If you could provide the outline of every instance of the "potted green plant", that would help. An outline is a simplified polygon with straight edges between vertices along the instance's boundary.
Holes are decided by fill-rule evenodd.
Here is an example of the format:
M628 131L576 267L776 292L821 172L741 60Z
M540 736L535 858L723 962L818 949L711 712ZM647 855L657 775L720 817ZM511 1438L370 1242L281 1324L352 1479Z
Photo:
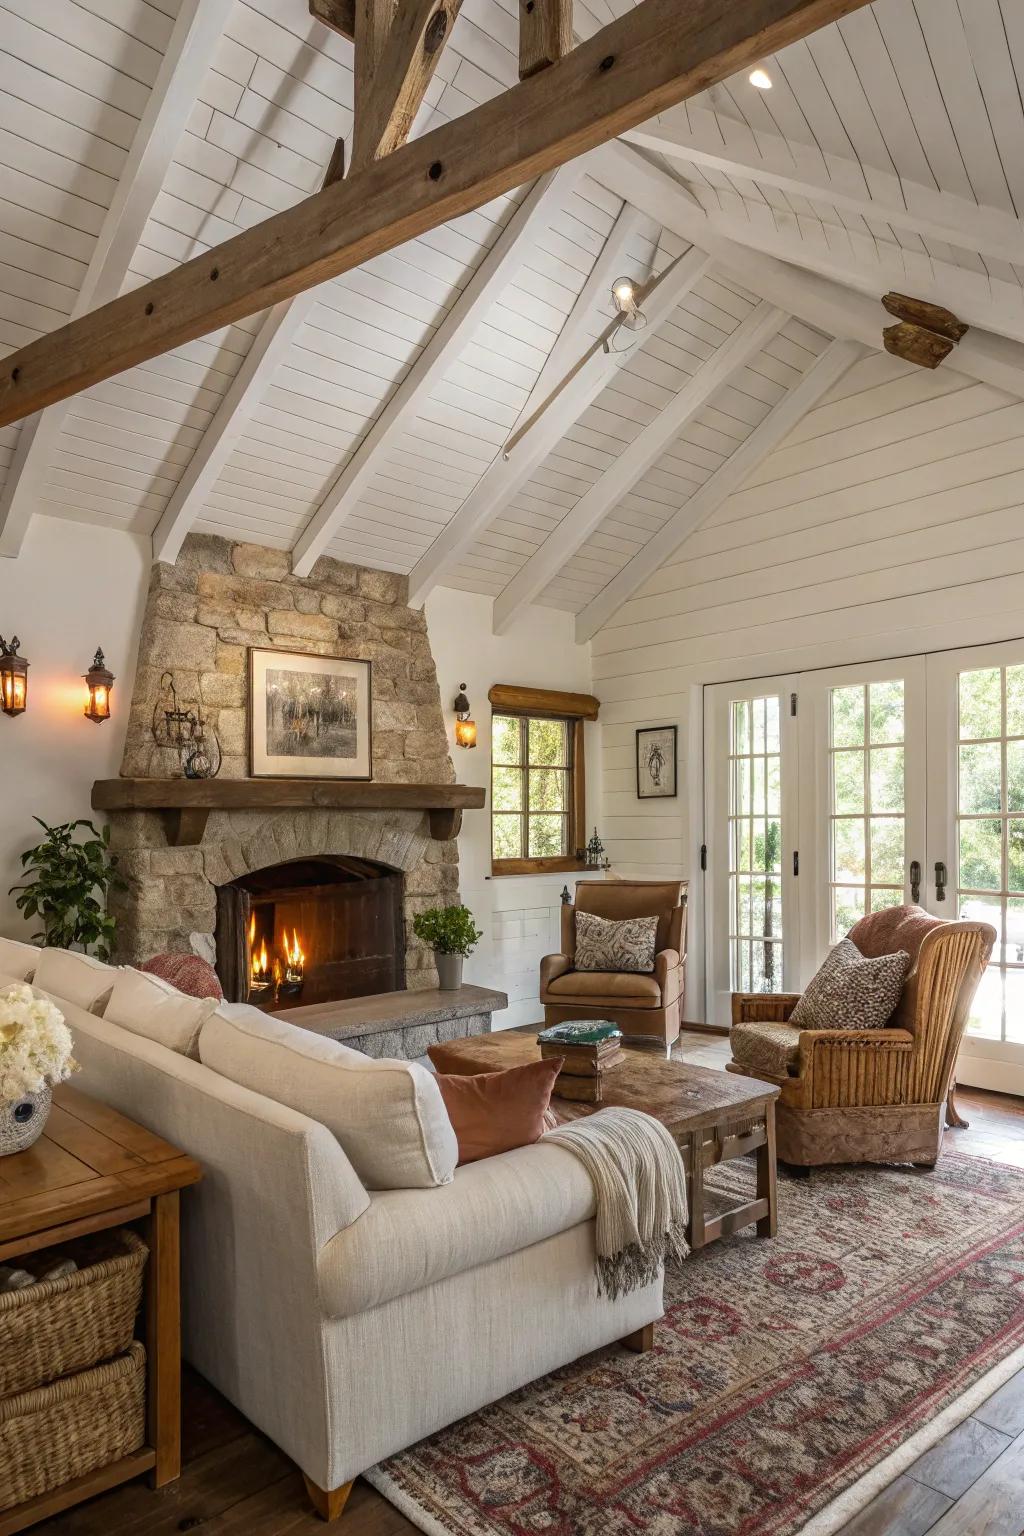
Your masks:
M439 980L441 990L457 990L462 984L463 960L471 952L483 932L476 927L471 911L461 904L430 908L414 916L413 925L415 936L433 949Z
M49 947L80 948L106 962L110 959L116 920L107 914L107 896L112 889L126 889L128 883L119 869L117 855L109 851L109 826L99 831L89 819L51 826L34 816L47 836L20 856L28 880L10 888L10 894L16 893L16 905L27 918L39 917L43 930L32 935L32 941ZM82 828L92 836L79 838Z

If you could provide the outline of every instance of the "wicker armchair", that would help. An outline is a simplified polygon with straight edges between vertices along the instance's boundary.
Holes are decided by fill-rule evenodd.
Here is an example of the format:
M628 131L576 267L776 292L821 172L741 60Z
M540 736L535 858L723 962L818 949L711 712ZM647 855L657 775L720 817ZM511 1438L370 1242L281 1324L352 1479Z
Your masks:
M985 923L936 919L915 907L901 907L866 916L851 930L850 937L865 956L907 950L913 961L891 1028L864 1030L799 1030L788 1023L800 994L733 994L730 1071L777 1083L782 1090L776 1108L779 1158L802 1167L834 1163L908 1161L931 1167L939 1157L944 1104L973 997L996 940L995 930Z

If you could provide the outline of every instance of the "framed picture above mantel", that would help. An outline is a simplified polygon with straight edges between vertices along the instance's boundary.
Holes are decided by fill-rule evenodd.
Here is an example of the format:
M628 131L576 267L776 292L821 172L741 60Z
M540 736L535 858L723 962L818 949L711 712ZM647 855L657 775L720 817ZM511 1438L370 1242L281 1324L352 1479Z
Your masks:
M262 777L370 780L372 776L372 664L368 661L252 648L249 657L250 775Z

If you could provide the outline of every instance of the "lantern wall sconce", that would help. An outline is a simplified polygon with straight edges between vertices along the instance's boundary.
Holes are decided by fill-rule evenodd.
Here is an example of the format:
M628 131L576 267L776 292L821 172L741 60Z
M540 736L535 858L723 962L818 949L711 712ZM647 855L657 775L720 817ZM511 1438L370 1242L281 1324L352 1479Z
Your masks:
M461 683L453 704L456 715L455 730L455 745L465 748L475 748L477 744L477 724L470 718L471 708L466 692L466 683Z
M88 702L84 710L85 717L96 723L101 723L110 718L110 693L115 680L114 676L106 666L104 655L101 648L97 648L92 665L84 676L88 691Z
M18 654L20 639L15 634L9 644L0 635L0 706L5 714L14 717L24 712L27 706L27 675L29 664L27 660Z

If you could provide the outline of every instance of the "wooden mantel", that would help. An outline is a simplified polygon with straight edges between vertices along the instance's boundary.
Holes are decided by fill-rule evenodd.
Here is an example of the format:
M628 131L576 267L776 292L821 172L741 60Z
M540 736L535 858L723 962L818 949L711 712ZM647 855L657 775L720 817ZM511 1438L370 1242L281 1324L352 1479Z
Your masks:
M169 845L179 847L200 844L210 812L235 810L332 809L355 811L424 810L428 813L431 837L442 842L455 838L460 831L463 810L484 807L485 788L455 784L416 785L317 779L282 779L202 780L139 778L119 778L94 782L91 804L96 811L158 811L163 815Z

